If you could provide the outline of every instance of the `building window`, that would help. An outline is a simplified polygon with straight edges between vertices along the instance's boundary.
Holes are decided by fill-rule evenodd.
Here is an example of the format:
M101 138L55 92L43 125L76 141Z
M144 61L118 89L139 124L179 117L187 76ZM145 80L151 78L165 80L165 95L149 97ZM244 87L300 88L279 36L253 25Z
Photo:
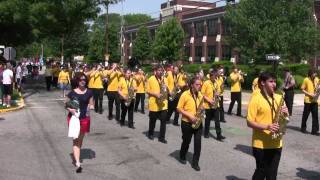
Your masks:
M209 20L208 20L207 24L208 32L208 36L216 36L219 32L219 26L218 19L211 19Z
M216 46L209 46L207 47L208 57L208 61L214 61L216 56Z
M223 46L222 49L222 59L225 60L230 60L231 58L231 50L230 46Z
M202 52L202 46L195 46L195 60L193 61L197 62L201 62Z
M187 60L188 60L191 55L190 54L190 47L188 46L185 47L184 55Z
M230 23L229 23L225 21L223 23L223 35L230 35L231 33L231 27Z
M185 33L185 37L188 38L190 38L192 35L192 24L190 23L186 24L183 26L183 28Z
M151 38L150 36L151 40L153 40L155 39L155 29L151 29L150 32L150 34Z
M202 37L204 34L204 25L203 21L199 22L196 22L195 25L195 31L196 37Z
M132 34L132 40L133 42L136 38L136 33L134 31Z

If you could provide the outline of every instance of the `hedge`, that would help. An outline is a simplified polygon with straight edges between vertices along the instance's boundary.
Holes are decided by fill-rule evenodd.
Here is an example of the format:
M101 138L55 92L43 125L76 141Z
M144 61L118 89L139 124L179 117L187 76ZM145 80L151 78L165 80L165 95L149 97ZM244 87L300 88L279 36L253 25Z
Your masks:
M283 71L286 67L287 68L292 72L296 81L296 85L295 87L296 89L300 89L300 87L304 78L307 74L310 67L308 64L288 64L286 65L278 65L275 72L277 76L277 84L279 88L282 85L283 81ZM272 72L273 70L273 66L271 65L260 65L250 64L252 65L239 64L238 66L240 70L248 75L243 79L245 80L242 86L243 88L247 90L251 90L252 86L252 82L258 75L260 71L268 71ZM221 65L223 65L225 69L225 74L228 78L227 80L227 84L230 85L230 81L229 74L231 73L233 64L229 61L221 61L219 62L203 64L188 64L184 65L184 70L189 73L193 74L197 72L201 69L203 69L205 73L208 73L209 69L213 67L217 67ZM151 65L144 65L143 67L144 71L150 74L152 70L152 69Z

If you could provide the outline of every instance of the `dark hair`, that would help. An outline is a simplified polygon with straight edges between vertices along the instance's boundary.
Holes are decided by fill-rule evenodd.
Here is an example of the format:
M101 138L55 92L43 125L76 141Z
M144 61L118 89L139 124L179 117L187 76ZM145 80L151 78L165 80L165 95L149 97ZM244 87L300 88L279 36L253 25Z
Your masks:
M218 70L216 68L212 69L209 73L210 77L218 75L217 74Z
M267 72L263 72L261 73L260 74L258 80L258 85L260 89L262 89L262 85L261 82L264 82L268 80L269 79L276 79L276 78L275 74Z
M309 78L310 77L315 73L317 72L313 69L309 69L308 74Z
M192 83L193 84L198 80L200 80L200 78L196 76L192 76L189 80L188 85L191 90Z
M82 77L86 77L85 78L86 85L88 85L88 79L86 75L82 72L78 72L75 74L75 78L74 78L76 85L77 88Z
M163 65L157 64L153 67L153 71L157 71L156 70L164 68L161 66Z

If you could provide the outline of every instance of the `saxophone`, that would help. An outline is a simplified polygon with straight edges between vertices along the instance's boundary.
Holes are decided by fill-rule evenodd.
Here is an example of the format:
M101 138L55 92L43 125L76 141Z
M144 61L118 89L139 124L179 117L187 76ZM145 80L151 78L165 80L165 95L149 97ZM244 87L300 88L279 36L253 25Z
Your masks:
M283 136L284 135L286 131L287 123L289 122L289 118L287 114L281 112L281 109L284 104L284 93L282 90L281 95L281 99L278 107L277 108L274 119L273 118L273 123L277 123L279 124L279 128L278 132L273 133L272 135L272 139L276 139Z
M217 94L218 90L218 87L216 86L218 86L215 82L214 87L214 95L213 99L214 103L211 107L214 109L217 109L219 105L220 98L218 92Z
M157 103L158 105L162 105L164 102L164 101L168 99L168 94L167 87L164 80L167 75L167 74L168 73L164 72L161 77L160 88L160 98L157 99Z
M128 93L128 97L126 101L125 100L125 104L127 107L130 106L131 102L135 99L135 89L134 89L132 81L131 82L128 86L127 84Z
M317 101L320 95L320 85L318 82L317 85L315 87L315 96L313 98L314 101Z
M192 124L192 128L194 129L198 129L202 123L205 119L206 117L205 112L202 108L202 106L204 102L204 99L203 96L198 106L197 111L195 116L197 120L196 123Z
M177 82L178 78L176 78L174 82L174 87L170 96L169 95L169 100L172 101L174 100L177 95L177 94L181 92L181 90L177 84Z

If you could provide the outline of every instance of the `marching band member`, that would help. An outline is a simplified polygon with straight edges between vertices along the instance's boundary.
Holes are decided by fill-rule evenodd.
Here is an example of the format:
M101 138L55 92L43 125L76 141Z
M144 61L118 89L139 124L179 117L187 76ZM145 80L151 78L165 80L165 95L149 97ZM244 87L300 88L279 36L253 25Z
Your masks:
M271 134L278 132L279 128L278 122L274 122L273 119L278 116L276 114L278 108L282 108L278 111L282 113L288 114L288 110L285 105L283 107L279 107L281 99L281 96L274 93L276 86L276 80L275 76L267 72L260 73L258 84L261 91L253 94L249 102L248 106L247 123L248 127L253 128L252 143L252 147L253 155L256 161L256 168L252 178L253 180L272 179L277 179L277 175L278 167L281 155L282 147L282 137L280 137L273 139Z
M174 88L177 92L178 91L177 87L177 75L179 71L178 67L176 66L169 65L167 72L168 74L168 78L167 76L168 82L168 87L170 96L172 95ZM181 93L180 92L175 95L174 99L168 101L168 111L167 122L169 122L173 112L175 113L174 118L173 125L178 126L179 126L178 120L179 118L179 114L176 109Z
M178 87L183 91L184 91L188 88L187 83L187 78L188 78L186 73L184 72L182 64L179 69L179 72L177 76Z
M120 119L120 101L118 91L118 87L119 79L121 75L121 73L118 69L118 65L115 63L113 63L110 70L104 71L105 76L109 78L107 90L108 100L109 100L108 103L109 112L108 119L111 120L113 119L113 105L115 101L116 111L116 120L119 121Z
M302 117L301 130L302 133L307 133L306 128L306 124L310 111L312 114L312 129L311 134L314 135L318 136L320 135L318 131L319 131L318 111L317 94L317 92L319 88L319 83L316 77L317 74L316 71L311 69L308 73L308 77L305 78L301 86L301 90L303 91L305 95L304 100L304 108Z
M205 138L209 138L210 123L213 118L215 122L215 127L218 141L221 141L226 138L221 134L221 130L219 116L219 109L218 111L219 105L219 99L217 83L216 84L217 71L215 68L210 74L210 79L206 80L202 86L201 91L202 96L203 94L204 102L204 107L206 116L205 120L204 135Z
M141 101L141 113L144 114L145 114L145 96L145 82L146 78L142 69L139 69L137 74L135 76L136 81L137 85L137 88L136 97L134 111L137 112L140 101Z
M220 122L226 122L224 116L224 112L223 99L224 87L225 79L223 66L221 66L220 68L219 66L218 72L218 76L216 82L218 87L219 101L219 108L218 106L219 116Z
M243 83L244 82L243 75L238 69L235 65L233 68L233 72L230 74L231 82L231 102L229 106L228 113L230 115L232 114L232 110L236 100L237 102L237 116L241 116L241 83Z
M147 90L146 90L149 96L148 104L149 108L149 125L148 138L153 141L154 135L154 130L156 123L156 119L160 119L161 123L160 128L160 135L158 138L159 142L165 143L166 145L167 141L165 138L166 128L166 123L167 113L168 107L167 92L161 92L164 91L168 91L167 88L168 85L167 78L165 78L163 74L163 70L162 66L158 65L153 69L153 71L154 75L149 78L147 84ZM166 89L162 89L161 87L165 88Z
M88 75L87 75L89 78L88 88L89 88L92 90L95 104L94 107L96 113L102 114L103 110L103 94L104 90L103 83L103 73L101 65L96 65Z
M134 96L136 89L137 91L136 81L132 77L132 73L130 69L125 69L124 72L124 77L121 77L119 81L119 87L118 92L120 96L121 102L121 115L120 124L122 127L125 123L125 119L127 111L128 113L128 127L134 129L133 117L134 103ZM130 94L130 88L133 88L131 89L133 93L134 94Z
M67 90L69 85L70 85L70 78L69 73L65 66L64 67L63 65L62 70L59 74L58 78L58 82L63 93L63 98L65 98L66 90Z
M200 92L201 84L200 80L196 76L190 80L189 85L190 89L183 92L179 100L177 107L178 112L181 113L182 117L181 121L182 141L180 152L180 161L182 164L186 164L186 155L188 151L192 136L194 136L194 151L192 163L192 167L197 171L200 171L199 162L201 150L202 123L197 129L192 127L192 124L196 124L198 120L196 115L199 110L203 108L201 104L202 98L203 98Z
M293 103L294 97L294 92L295 80L293 76L291 74L288 68L284 69L285 75L283 89L285 93L285 101L289 111L290 117L292 114Z

